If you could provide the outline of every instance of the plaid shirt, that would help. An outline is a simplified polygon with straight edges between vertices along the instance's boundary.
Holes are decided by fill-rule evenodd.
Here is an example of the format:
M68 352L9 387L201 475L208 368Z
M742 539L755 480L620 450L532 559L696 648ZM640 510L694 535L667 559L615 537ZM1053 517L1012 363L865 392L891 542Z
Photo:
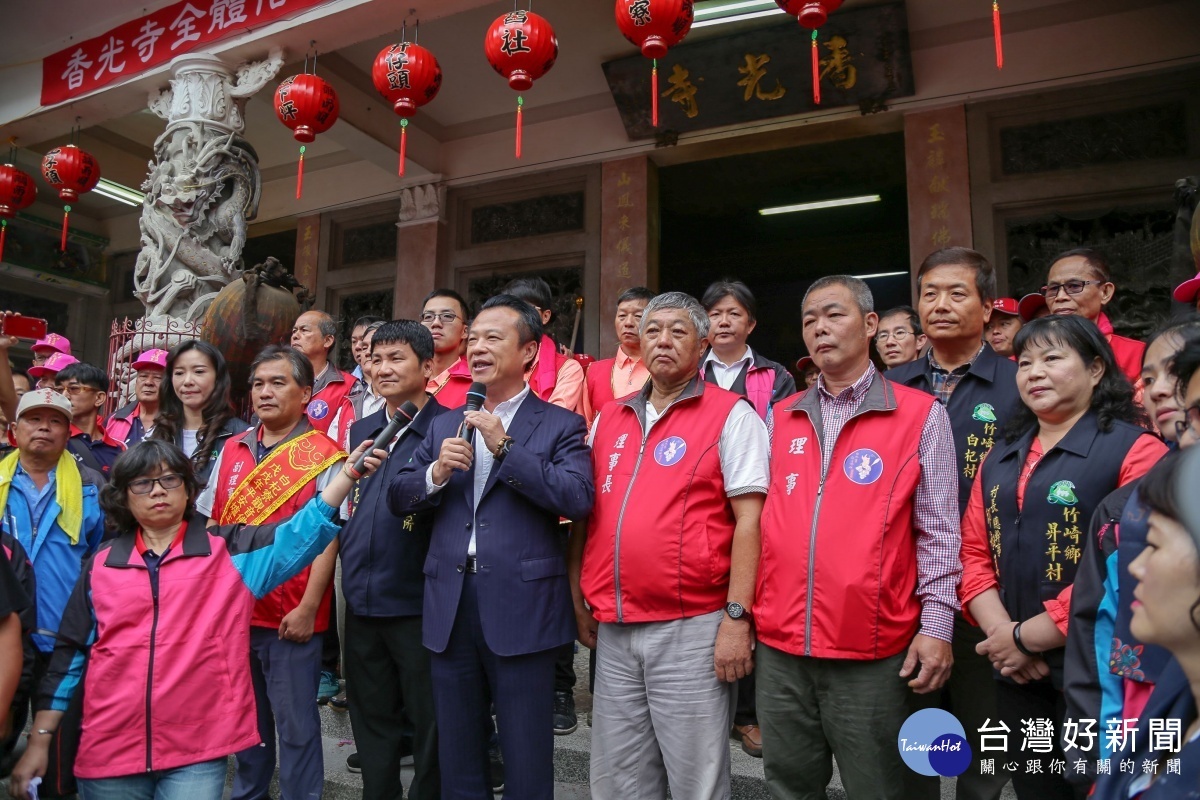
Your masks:
M932 348L929 349L927 356L931 367L933 392L943 406L947 405L957 385L970 369L976 359L987 345L982 343L980 348L968 362L952 370L946 370L937 361Z
M942 404L934 403L922 429L919 447L921 473L914 497L914 526L918 533L917 548L918 596L922 604L921 633L947 642L952 641L954 614L960 608L957 589L962 571L960 556L961 536L957 502L958 492L957 467L953 437L949 416ZM822 428L822 473L827 474L836 441L842 430L857 411L877 373L872 363L855 383L835 396L826 391L823 375L818 380Z

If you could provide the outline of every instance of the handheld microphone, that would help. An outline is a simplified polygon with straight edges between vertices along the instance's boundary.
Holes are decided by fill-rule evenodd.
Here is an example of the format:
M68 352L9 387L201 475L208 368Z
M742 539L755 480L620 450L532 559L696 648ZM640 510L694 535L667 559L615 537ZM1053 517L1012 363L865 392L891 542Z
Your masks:
M419 411L416 405L410 401L406 401L398 409L385 428L380 432L371 448L366 451L351 468L352 473L359 475L364 474L366 458L376 449L387 450L390 443L401 431L411 423Z
M477 411L482 407L486 398L486 386L480 382L473 382L466 394L466 412ZM472 427L464 419L460 426L458 433L458 438L467 439Z

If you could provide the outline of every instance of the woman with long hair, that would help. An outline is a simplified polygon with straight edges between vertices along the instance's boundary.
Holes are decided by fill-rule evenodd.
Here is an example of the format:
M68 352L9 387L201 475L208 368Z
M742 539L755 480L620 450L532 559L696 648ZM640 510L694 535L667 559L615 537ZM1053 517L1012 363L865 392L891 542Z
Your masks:
M1070 594L1077 567L1087 544L1085 530L1099 502L1116 488L1142 476L1167 450L1148 429L1144 411L1134 403L1132 387L1116 366L1111 348L1094 324L1079 316L1052 316L1031 322L1016 335L1014 350L1018 365L1017 382L1023 405L1009 421L1003 442L996 443L981 467L963 521L963 577L960 591L965 615L989 636L977 648L997 669L997 703L1003 723L1017 735L1034 736L1045 755L1063 759L1056 737L1023 724L1021 720L1049 720L1055 731L1064 718L1063 663ZM1046 757L1039 772L1015 773L1012 780L1020 800L1072 799L1074 792L1061 775L1054 774Z
M148 438L119 456L100 498L109 526L117 534L87 560L64 613L57 644L41 691L28 748L14 770L9 790L12 797L26 798L30 780L45 775L53 736L74 694L83 686L81 735L73 770L84 800L219 800L224 788L227 756L259 743L249 657L250 618L255 601L309 565L336 536L338 509L355 484L357 474L348 468L373 442L364 441L323 491L285 521L260 526L236 525L206 528L206 518L193 510L198 487L189 459L172 443ZM373 472L387 452L374 450L364 472Z
M214 459L229 437L245 431L249 426L237 416L231 401L231 382L224 357L216 347L202 340L196 339L182 342L171 350L168 356L164 380L160 388L160 409L151 438L174 442L191 461L192 467L201 488L207 485Z

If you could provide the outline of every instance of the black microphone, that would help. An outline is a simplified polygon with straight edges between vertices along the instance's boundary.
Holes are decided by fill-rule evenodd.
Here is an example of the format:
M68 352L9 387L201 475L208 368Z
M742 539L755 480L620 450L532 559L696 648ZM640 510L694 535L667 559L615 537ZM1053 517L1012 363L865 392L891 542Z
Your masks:
M389 444L401 431L411 423L419 411L416 405L410 401L406 401L398 409L387 425L376 438L371 448L364 452L351 468L352 473L358 475L364 474L366 460L376 449L387 450Z
M478 411L483 405L486 398L486 386L480 382L473 382L466 394L466 405L465 412ZM467 439L472 427L464 419L460 426L458 433L458 438Z

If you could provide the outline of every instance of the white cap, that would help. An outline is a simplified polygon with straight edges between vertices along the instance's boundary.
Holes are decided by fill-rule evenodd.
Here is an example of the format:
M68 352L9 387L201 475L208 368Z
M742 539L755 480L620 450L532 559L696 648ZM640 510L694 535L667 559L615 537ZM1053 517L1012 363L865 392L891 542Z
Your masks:
M70 423L72 416L72 407L70 401L63 395L53 390L44 388L26 392L20 400L16 414L18 420L28 411L41 408L51 408L62 412Z

